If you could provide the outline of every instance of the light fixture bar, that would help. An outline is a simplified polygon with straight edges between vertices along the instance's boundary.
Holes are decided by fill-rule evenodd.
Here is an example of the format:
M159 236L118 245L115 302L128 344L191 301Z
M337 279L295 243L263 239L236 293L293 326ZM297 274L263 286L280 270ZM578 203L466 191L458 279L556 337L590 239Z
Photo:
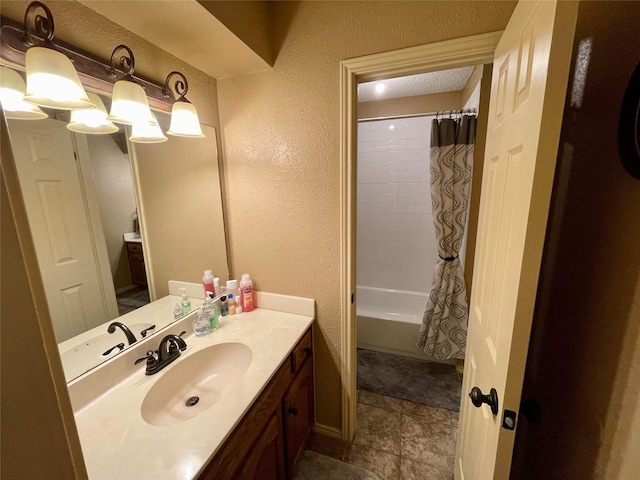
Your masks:
M112 94L114 82L110 61L103 60L70 44L55 38L51 43L71 60L84 86L90 89L101 93ZM27 36L23 24L4 16L0 16L0 63L25 71L25 54L30 45L26 44L25 40ZM133 75L133 79L144 88L150 106L169 113L172 109L173 99L165 97L164 87L138 75ZM116 68L117 75L127 75L126 71Z

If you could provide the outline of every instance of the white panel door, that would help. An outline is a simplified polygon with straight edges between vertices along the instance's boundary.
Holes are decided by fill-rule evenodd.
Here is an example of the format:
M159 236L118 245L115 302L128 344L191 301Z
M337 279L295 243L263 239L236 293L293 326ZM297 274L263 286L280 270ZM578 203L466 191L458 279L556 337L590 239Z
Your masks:
M70 133L63 122L51 119L34 121L9 121L9 131L17 170L48 303L57 341L60 342L110 320L99 275L83 189L76 162Z
M489 118L475 263L461 406L461 416L455 466L455 479L460 480L506 479L509 475L515 431L502 427L504 409L518 412L553 181L575 24L577 5L553 1L520 2L517 6L495 52L489 112ZM494 387L498 395L498 410L495 416L487 404L475 408L468 396L473 387L479 387L486 396Z

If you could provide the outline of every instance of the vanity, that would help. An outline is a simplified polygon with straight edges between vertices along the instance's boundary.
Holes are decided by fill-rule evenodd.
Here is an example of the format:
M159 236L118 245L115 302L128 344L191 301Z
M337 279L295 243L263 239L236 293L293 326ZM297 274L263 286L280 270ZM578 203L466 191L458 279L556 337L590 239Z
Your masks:
M146 269L144 261L144 255L141 237L139 233L132 232L123 234L124 238L132 284L140 286L147 286L147 278Z
M314 318L314 301L310 299L258 292L258 308L251 312L221 318L221 328L204 337L194 337L191 327L193 312L69 384L69 390L89 478L182 479L279 479L292 478L296 460L306 445L314 420L312 323ZM147 350L158 348L159 341L168 335L178 335L186 331L182 336L188 346L177 359L154 375L145 375L145 362L134 365L135 359L144 357Z

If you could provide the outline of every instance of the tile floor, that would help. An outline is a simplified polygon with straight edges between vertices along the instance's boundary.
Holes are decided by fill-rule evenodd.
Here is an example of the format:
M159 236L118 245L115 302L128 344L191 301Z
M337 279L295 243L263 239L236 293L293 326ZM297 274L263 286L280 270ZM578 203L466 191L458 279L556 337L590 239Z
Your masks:
M358 393L356 435L352 445L345 445L338 441L324 438L312 437L310 449L359 466L376 474L380 480L452 480L458 420L458 412L425 406L425 405L361 390Z

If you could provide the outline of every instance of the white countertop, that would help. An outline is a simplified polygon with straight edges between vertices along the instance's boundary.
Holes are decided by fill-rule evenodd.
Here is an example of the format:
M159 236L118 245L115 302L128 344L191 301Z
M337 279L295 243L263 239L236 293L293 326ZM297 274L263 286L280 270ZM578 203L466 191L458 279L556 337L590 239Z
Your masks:
M220 329L204 337L185 336L188 347L177 360L156 375L146 376L144 362L133 368L131 375L75 414L76 422L86 464L90 479L193 479L210 460L311 324L314 316L287 313L259 308L251 312L222 318ZM197 416L176 425L159 427L146 423L141 416L141 406L147 392L157 380L187 357L206 347L225 342L241 342L252 350L251 363L240 381L224 394L218 402ZM156 337L154 343L156 349L161 338ZM179 321L175 328L182 328Z
M131 232L127 233L123 233L123 237L125 242L134 242L141 243L141 236L139 232Z

